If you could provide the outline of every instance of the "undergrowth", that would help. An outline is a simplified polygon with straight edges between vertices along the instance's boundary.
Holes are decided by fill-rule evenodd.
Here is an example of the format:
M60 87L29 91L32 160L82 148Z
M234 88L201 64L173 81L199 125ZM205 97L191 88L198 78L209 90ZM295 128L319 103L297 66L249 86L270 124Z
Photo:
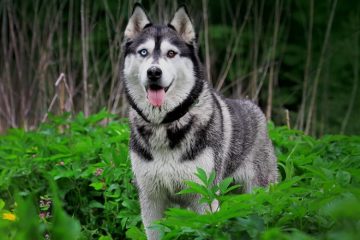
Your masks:
M52 116L49 122L40 126L37 130L28 132L21 129L12 129L5 135L0 137L0 239L125 239L145 239L136 190L132 182L132 176L128 152L129 128L126 120L119 120L104 111L86 118L81 113L72 120L69 115L58 117ZM335 135L315 139L305 135L301 132L281 127L276 127L269 125L270 136L275 146L281 178L280 182L266 189L256 188L252 194L229 194L234 187L229 178L216 187L212 183L214 175L207 176L201 169L197 173L201 183L187 182L189 188L182 193L196 192L202 194L203 202L209 204L216 198L221 206L213 213L199 215L189 210L174 208L167 210L165 218L155 223L153 227L160 230L164 239L356 239L360 233L360 137Z

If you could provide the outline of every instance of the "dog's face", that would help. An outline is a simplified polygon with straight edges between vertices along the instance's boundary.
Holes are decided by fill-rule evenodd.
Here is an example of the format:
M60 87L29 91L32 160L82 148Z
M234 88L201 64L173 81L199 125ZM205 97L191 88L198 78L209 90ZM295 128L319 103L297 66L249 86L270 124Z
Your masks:
M135 5L133 13L129 21L125 31L125 49L123 70L126 92L131 105L147 118L151 122L159 123L165 117L167 113L173 110L180 105L188 98L191 91L196 86L196 81L200 81L201 69L196 50L194 29L190 19L184 7L178 9L173 18L168 25L153 25L140 5Z

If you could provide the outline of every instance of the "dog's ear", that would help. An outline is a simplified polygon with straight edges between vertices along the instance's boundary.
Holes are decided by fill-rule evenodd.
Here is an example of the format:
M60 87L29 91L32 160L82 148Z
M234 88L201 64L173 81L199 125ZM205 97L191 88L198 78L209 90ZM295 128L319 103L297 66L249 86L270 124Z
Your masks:
M189 43L193 42L196 38L195 31L191 20L188 14L187 10L185 6L182 6L178 8L169 24L172 28L173 27L186 42Z
M151 22L140 3L135 3L131 17L130 17L124 34L127 39L131 39L135 38L137 34L138 34L143 30L146 25L151 24Z

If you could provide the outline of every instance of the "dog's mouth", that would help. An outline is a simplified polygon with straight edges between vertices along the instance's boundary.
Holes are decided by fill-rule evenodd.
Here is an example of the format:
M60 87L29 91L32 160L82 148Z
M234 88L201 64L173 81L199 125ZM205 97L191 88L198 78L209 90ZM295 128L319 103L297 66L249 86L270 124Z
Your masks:
M159 85L155 84L151 84L146 87L147 97L149 101L149 103L155 107L161 107L164 103L165 101L166 93L172 84L172 81L171 84L165 88Z

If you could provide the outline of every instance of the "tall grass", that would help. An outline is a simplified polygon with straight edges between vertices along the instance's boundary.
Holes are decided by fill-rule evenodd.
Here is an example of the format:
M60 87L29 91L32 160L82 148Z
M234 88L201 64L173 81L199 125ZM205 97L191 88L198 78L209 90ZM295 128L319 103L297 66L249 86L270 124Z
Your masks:
M359 97L356 93L359 67L349 68L353 55L351 46L359 44L359 38L355 38L351 44L343 43L360 30L353 19L359 19L359 2L347 3L334 1L320 2L311 0L307 1L280 1L271 2L263 0L241 1L184 1L188 6L199 34L200 54L207 69L208 78L216 88L229 97L243 97L251 99L260 104L267 116L278 124L285 124L288 109L290 125L315 135L334 132L353 133L360 132L359 128L351 124L358 116L357 111L350 110L359 107ZM48 112L57 113L64 111L75 113L83 111L86 116L105 107L111 112L125 117L127 107L120 79L123 30L134 1L93 1L59 0L47 1L41 0L27 1L13 0L0 0L1 35L0 64L0 133L12 127L35 128L43 120ZM156 1L142 1L154 21L168 21L177 5L176 1L154 0ZM341 17L336 14L351 11L350 17ZM350 102L345 94L355 88ZM55 85L56 80L63 75L62 85ZM327 88L330 93L321 95Z

